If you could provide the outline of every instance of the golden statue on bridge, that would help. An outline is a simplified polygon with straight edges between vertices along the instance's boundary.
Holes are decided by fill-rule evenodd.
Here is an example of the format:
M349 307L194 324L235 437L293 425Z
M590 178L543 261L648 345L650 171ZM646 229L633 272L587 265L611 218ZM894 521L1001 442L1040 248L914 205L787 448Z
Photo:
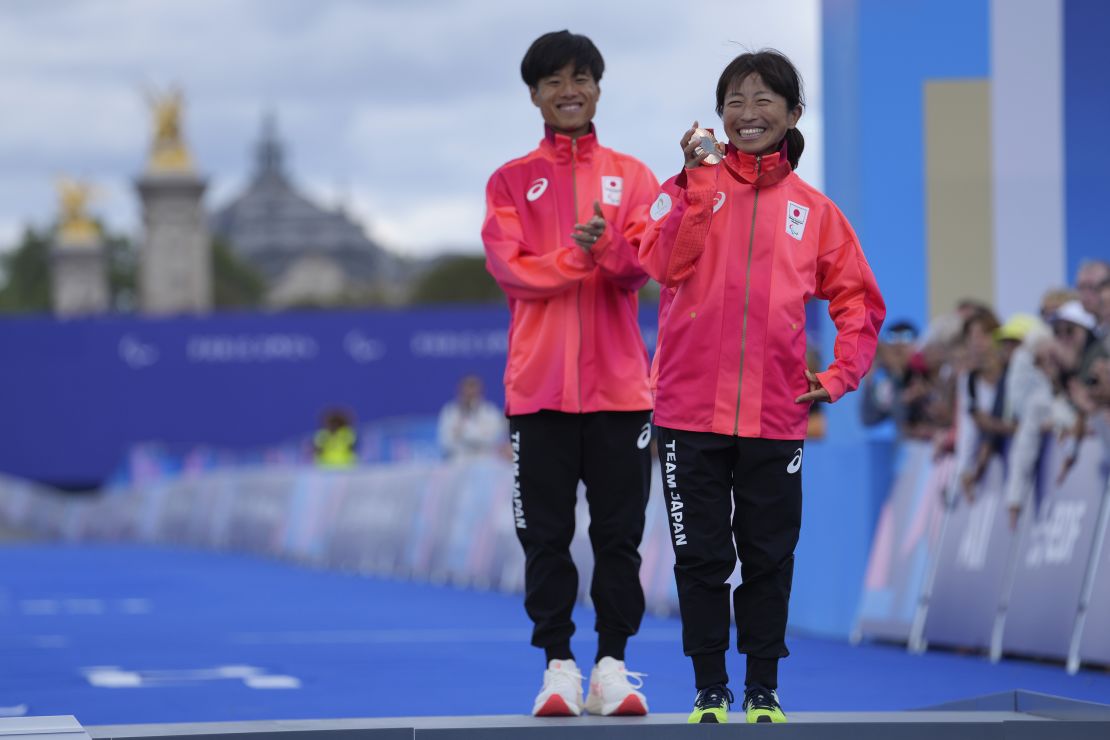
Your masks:
M99 240L99 228L88 213L88 204L93 194L93 187L88 183L62 177L56 185L59 198L60 212L58 227L58 243L76 246L94 244Z
M148 90L146 97L153 113L154 123L154 136L147 170L156 173L193 172L192 159L184 143L181 128L181 119L183 107L183 95L180 88L174 87L163 94Z

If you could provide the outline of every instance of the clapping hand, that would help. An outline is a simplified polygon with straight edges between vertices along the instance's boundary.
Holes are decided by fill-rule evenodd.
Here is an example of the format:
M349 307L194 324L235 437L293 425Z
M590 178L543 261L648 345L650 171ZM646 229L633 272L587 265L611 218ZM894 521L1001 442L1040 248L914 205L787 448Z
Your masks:
M593 206L594 216L585 224L577 223L571 237L576 244L586 252L590 252L600 237L604 233L606 226L605 218L599 203L595 200Z

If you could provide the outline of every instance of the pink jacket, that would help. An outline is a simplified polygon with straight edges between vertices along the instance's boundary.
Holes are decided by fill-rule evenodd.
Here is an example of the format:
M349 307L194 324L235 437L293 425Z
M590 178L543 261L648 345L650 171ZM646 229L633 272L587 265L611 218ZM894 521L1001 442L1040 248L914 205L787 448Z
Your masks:
M651 409L648 358L637 321L638 291L648 280L637 259L637 249L647 222L647 210L659 187L650 170L638 160L599 145L594 132L574 140L549 130L536 150L497 169L487 184L487 213L482 232L488 270L507 295L511 315L507 366L505 373L507 415L529 414L543 409L574 413ZM600 203L608 225L590 253L583 250L571 240L574 225L591 219L595 200Z
M871 364L886 306L850 224L830 200L799 178L779 153L754 157L731 148L722 164L687 170L665 183L650 212L652 221L640 244L640 260L649 274L664 286L654 370L655 422L663 427L755 438L804 439L809 406L793 400L809 390L805 375L805 303L813 296L827 300L837 331L834 362L817 376L834 401L855 388Z

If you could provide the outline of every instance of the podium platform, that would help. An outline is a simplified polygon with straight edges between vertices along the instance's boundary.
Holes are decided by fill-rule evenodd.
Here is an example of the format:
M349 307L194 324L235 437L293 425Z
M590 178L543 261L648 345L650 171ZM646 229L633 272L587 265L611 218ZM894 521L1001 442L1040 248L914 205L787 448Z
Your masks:
M713 738L768 737L786 740L1105 740L1110 737L1110 706L1018 691L975 698L935 708L903 712L793 712L787 725L748 725L740 712L733 712L727 725L687 725L683 714L655 714L642 718L577 717L540 719L524 716L418 717L146 725L117 725L86 728L92 740L273 740L409 740L425 738L433 740L663 740L675 738Z
M0 740L89 740L89 734L72 715L62 715L60 716L13 717L0 718Z

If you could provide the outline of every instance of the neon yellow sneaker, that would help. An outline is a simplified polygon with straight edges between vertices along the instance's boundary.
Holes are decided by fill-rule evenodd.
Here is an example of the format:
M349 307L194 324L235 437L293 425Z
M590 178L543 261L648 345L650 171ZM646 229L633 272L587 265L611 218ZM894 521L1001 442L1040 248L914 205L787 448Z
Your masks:
M722 724L728 722L728 711L734 699L732 692L723 685L718 684L706 688L699 691L695 700L694 709L688 718L688 723L713 723Z
M773 690L766 689L760 686L754 686L746 690L743 705L748 723L786 723L787 719L779 703L777 693Z

